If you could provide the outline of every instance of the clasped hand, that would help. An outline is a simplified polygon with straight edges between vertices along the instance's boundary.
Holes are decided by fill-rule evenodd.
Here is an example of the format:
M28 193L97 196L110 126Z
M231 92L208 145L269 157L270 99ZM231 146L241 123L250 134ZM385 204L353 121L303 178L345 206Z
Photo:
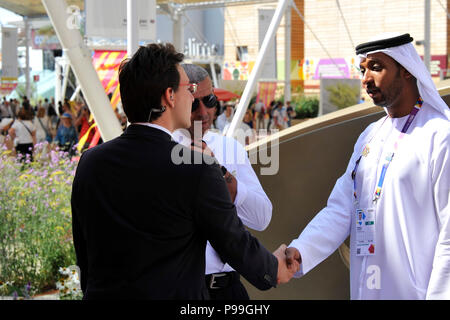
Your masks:
M276 257L278 261L278 267L277 282L278 284L283 283L287 283L294 275L294 274L300 270L301 258L299 251L295 248L287 248L285 244L282 244L277 250L273 252Z

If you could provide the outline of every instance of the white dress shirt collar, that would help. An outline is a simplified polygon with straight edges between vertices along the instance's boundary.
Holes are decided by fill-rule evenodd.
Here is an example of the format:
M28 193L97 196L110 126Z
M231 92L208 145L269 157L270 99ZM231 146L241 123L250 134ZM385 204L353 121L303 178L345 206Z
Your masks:
M138 123L134 123L132 124L143 125L150 127L158 129L165 132L165 133L169 134L172 139L174 139L172 133L166 128L156 124L151 123L139 122Z

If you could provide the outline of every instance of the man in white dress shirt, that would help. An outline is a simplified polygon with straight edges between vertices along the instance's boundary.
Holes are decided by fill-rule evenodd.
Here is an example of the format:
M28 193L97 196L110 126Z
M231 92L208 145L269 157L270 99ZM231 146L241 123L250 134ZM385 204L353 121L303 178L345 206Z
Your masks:
M373 41L356 46L356 52L360 59L363 87L377 105L385 108L387 115L367 128L358 139L346 171L342 177L338 179L325 208L321 210L286 251L290 259L295 259L302 262L301 269L295 276L300 278L334 252L350 233L350 257L351 299L450 299L450 209L449 205L450 183L450 110L439 95L428 72L412 44L413 39L407 34L378 37Z
M226 126L230 124L234 114L234 109L233 104L229 103L228 102L225 106L225 110L217 117L216 123L217 129L218 129L222 132L224 132Z
M251 166L245 150L242 145L235 140L209 130L216 111L217 101L214 95L211 79L204 68L191 64L182 65L189 78L189 82L198 84L197 90L194 94L195 99L192 106L191 121L191 126L189 130L184 130L175 131L173 136L176 141L187 146L191 145L195 148L200 148L212 154L222 166L222 170L232 199L236 207L238 215L244 225L255 230L262 231L267 227L271 219L272 211L272 205ZM223 262L217 253L208 242L206 250L206 280L211 299L216 300L245 300L249 298L245 288L241 282L239 274L227 264ZM197 132L194 131L197 124Z

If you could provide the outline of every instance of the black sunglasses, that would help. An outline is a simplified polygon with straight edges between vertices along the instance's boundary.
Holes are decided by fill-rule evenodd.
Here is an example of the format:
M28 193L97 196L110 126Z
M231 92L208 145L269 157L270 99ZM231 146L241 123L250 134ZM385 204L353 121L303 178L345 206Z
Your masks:
M201 99L206 108L210 108L208 109L215 107L217 104L217 98L214 94L210 94L210 95L203 97L199 99L199 98L195 98L192 104L192 112L193 112L198 109L198 108L200 104L200 99Z

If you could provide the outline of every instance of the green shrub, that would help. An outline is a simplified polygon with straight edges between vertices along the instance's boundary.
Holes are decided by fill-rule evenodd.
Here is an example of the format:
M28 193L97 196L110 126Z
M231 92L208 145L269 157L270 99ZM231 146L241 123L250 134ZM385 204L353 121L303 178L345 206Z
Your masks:
M299 98L293 99L293 103L295 106L295 110L296 114L295 118L297 119L312 118L317 117L319 108L319 101L317 97L310 97L300 96Z
M357 104L360 91L360 85L350 85L346 83L338 83L335 85L326 87L326 90L330 93L329 101L339 109L341 109Z
M63 266L75 265L75 255L72 238L70 200L72 183L76 164L72 162L60 152L51 151L45 158L41 152L43 145L36 147L35 161L26 165L9 156L7 150L1 150L0 161L0 286L2 290L1 294L8 295L23 291L24 286L28 287L28 291L39 292L54 288L59 278L58 269Z

